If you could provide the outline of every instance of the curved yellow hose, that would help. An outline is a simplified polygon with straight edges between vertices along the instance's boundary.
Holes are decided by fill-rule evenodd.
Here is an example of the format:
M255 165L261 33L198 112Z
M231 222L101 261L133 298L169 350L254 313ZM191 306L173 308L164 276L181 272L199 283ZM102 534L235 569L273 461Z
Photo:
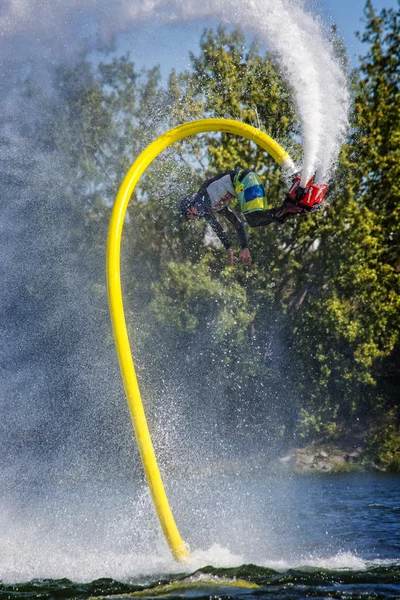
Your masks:
M268 135L249 125L232 120L220 119L203 119L184 124L165 133L150 144L139 156L129 170L122 183L116 198L110 221L107 245L107 280L110 311L117 352L129 408L145 473L157 514L165 536L175 558L180 561L188 560L189 552L180 535L170 508L158 466L142 403L130 347L124 314L121 286L120 269L120 250L123 224L126 211L130 198L136 185L144 171L163 150L172 144L191 135L213 131L227 132L244 137L254 142L269 153L281 166L291 168L293 164L287 152Z

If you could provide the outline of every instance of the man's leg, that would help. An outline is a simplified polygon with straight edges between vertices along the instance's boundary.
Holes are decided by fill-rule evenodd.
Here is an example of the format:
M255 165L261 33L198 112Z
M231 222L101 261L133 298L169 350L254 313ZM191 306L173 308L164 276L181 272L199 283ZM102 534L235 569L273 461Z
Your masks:
M289 216L293 215L294 216L306 212L311 212L293 201L292 203L289 199L285 199L281 206L276 208L272 208L267 210L259 210L249 213L244 213L244 216L249 226L254 227L265 226L274 222L282 224Z
M275 218L278 222L283 223L288 217L292 215L294 216L299 214L305 212L305 208L294 202L292 202L288 199L285 199L281 206L276 210Z
M250 213L244 213L244 216L249 226L254 228L267 225L274 222L284 222L279 219L276 216L277 211L281 208L273 208L266 210L260 210L254 211Z

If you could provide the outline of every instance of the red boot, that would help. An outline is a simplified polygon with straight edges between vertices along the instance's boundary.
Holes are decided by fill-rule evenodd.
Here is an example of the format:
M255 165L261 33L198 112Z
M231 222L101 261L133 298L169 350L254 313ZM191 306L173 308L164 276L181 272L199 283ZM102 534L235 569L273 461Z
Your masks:
M305 195L307 187L312 183L312 179L310 179L308 183L306 188L304 188L300 187L301 180L301 176L297 175L293 180L292 184L286 195L286 199L294 201L298 200Z

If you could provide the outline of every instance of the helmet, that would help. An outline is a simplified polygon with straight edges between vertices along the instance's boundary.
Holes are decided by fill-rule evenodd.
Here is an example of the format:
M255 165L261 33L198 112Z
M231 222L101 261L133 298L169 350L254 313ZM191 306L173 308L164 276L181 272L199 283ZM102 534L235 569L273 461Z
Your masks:
M180 200L179 205L179 210L181 215L183 219L188 220L188 210L195 204L196 196L194 195L189 195L191 196L186 196Z

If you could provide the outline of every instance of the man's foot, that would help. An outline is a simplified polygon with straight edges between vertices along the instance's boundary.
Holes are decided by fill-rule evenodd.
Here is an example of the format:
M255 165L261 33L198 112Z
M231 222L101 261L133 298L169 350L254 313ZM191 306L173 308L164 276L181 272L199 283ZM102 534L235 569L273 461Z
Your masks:
M302 207L294 203L287 199L286 198L282 205L277 211L275 215L275 218L278 222L283 223L285 219L291 215L296 215L301 213L305 210Z

